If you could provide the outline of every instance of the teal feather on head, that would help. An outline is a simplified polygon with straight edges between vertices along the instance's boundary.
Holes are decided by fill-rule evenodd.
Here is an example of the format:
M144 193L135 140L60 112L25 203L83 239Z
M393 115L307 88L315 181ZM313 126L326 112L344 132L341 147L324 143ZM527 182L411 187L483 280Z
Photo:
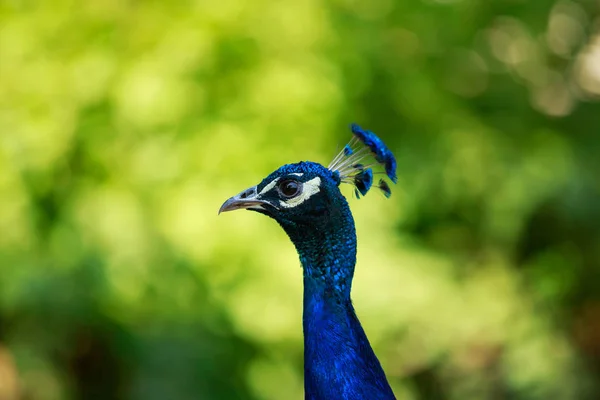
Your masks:
M366 195L372 186L373 180L373 172L370 167L381 165L385 170L384 174L394 183L397 183L396 166L396 160L393 154L381 139L371 131L363 130L358 124L352 124L351 128L353 135L352 139L334 159L331 163L328 168L339 176L340 182L352 184L356 187L355 192L358 197ZM391 194L391 190L388 184L381 180L377 186L384 194L388 198ZM361 162L373 156L375 162L364 164Z
M358 124L352 124L351 128L354 135L360 139L362 143L369 147L369 148L375 156L376 160L381 164L385 166L386 173L393 183L397 183L396 168L396 162L395 158L391 152L379 137L378 137L372 132L363 130Z
M380 179L378 186L379 189L383 192L385 196L389 198L391 195L391 190L387 182L382 179Z
M350 146L346 145L344 148L344 153L346 156L350 156L353 152L353 151Z
M354 178L354 183L358 191L364 196L368 192L372 185L373 181L373 173L371 168L367 168L361 170Z

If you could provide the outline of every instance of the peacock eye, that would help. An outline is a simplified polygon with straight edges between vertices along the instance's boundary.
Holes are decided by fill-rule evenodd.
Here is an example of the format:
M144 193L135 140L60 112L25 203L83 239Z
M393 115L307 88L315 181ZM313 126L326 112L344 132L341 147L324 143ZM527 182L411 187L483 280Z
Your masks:
M297 195L301 192L302 187L300 183L294 180L285 180L280 183L279 183L278 187L281 194L285 197L289 198L293 197Z

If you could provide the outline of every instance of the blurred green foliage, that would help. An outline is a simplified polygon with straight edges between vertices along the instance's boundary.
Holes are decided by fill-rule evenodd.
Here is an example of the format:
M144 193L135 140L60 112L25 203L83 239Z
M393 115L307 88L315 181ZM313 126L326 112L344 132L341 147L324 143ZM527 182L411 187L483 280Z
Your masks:
M252 212L215 216L222 202L285 163L308 159L326 164L350 136L346 126L353 120L378 133L395 150L399 163L399 184L390 202L375 194L351 202L359 235L359 257L353 295L357 311L400 399L595 399L600 397L600 166L600 23L596 0L413 0L251 1L8 1L0 5L0 399L302 399L301 272L294 248L276 224Z

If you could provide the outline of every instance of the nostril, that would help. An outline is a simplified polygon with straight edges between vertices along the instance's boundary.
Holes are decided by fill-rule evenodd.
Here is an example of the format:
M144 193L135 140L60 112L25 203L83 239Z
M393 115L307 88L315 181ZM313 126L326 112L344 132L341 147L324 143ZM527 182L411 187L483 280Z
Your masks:
M241 199L245 199L251 196L255 193L255 189L254 188L250 188L239 195L239 196Z

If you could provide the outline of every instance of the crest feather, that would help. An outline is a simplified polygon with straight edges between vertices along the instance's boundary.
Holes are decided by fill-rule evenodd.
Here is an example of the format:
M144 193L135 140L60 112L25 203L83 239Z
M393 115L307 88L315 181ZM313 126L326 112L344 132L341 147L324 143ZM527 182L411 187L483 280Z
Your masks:
M351 140L333 160L327 168L339 176L340 182L351 184L355 186L355 193L357 197L364 196L369 191L373 184L373 170L369 167L380 165L384 167L384 173L393 183L397 183L396 166L397 168L396 160L393 154L379 137L370 131L362 129L358 124L352 124L351 129L353 136ZM381 178L377 186L384 194L387 198L391 195L391 190L388 184ZM362 163L371 156L374 158L374 162ZM381 172L375 172L376 175Z

